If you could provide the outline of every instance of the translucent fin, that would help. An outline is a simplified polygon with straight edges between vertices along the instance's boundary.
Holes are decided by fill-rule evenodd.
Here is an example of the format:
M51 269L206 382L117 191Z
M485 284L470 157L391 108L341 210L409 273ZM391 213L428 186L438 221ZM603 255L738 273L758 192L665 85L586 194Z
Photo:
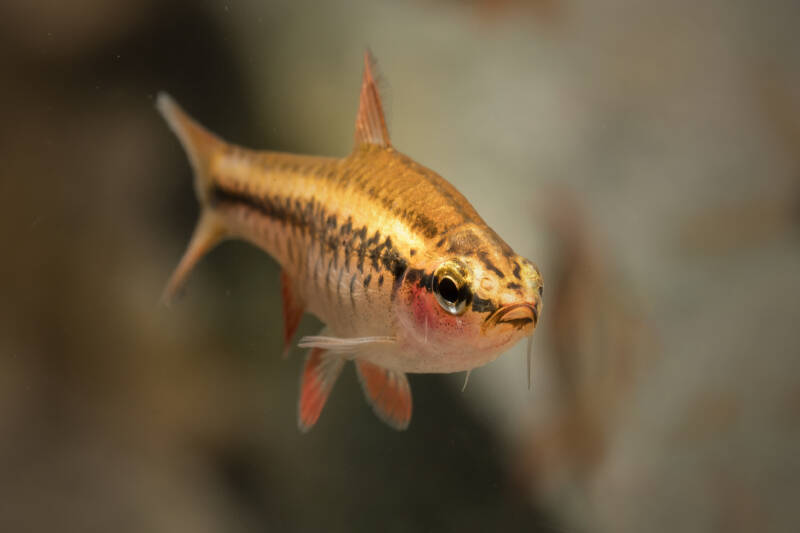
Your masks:
M411 419L412 403L410 388L406 375L401 372L389 370L361 360L355 360L358 376L367 400L379 418L396 430L403 430L407 428Z
M301 379L301 387L298 408L298 427L300 431L305 433L311 429L317 421L335 383L342 370L345 360L320 348L313 348L307 355Z
M380 95L373 73L375 61L368 50L364 55L364 67L355 132L355 146L357 147L363 144L369 144L387 147L391 145L382 106Z
M194 185L197 196L202 206L206 206L211 186L210 173L211 163L218 153L225 147L226 143L210 132L190 117L168 94L162 92L158 94L156 106L173 132L178 138L185 151L194 171Z
M462 387L461 392L463 392L466 390L469 380L471 372L471 369L466 371L464 382Z
M178 265L173 272L162 294L161 303L168 306L174 296L183 284L196 263L209 251L225 237L225 228L212 211L204 210L201 215L188 246Z
M194 187L201 206L201 215L186 251L171 277L162 295L161 302L167 305L184 282L197 261L224 238L226 231L222 223L207 206L207 202L211 184L210 168L213 160L225 147L225 143L195 121L168 95L162 92L158 94L156 106L182 145L194 170Z
M387 336L376 336L356 338L343 338L323 336L304 336L297 345L302 348L322 348L335 353L354 353L372 344L390 344L396 342L396 338Z
M305 309L305 304L298 295L292 280L285 270L281 270L282 300L284 324L283 332L284 342L284 348L282 354L283 359L287 358L289 352L291 340L295 333Z

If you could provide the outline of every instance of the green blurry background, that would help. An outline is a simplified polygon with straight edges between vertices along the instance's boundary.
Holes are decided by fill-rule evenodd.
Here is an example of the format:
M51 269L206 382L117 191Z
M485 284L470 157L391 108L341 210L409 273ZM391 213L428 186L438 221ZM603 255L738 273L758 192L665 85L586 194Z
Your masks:
M800 10L797 2L531 0L310 2L301 1L9 0L0 3L0 451L0 531L564 531L609 532L794 531L800 518L800 364L797 302L800 298L800 50L796 39ZM189 166L177 142L154 110L155 94L166 89L208 128L244 146L341 157L350 150L364 48L374 51L385 77L385 100L394 146L451 180L513 248L540 265L545 281L544 311L535 338L534 384L528 391L521 346L474 374L462 394L462 376L412 375L415 413L409 431L396 434L373 417L351 370L343 374L317 426L305 436L295 429L301 350L281 361L278 269L267 255L243 243L225 243L197 267L182 298L168 309L156 305L162 287L187 242L197 214ZM306 316L300 333L316 333L320 323Z

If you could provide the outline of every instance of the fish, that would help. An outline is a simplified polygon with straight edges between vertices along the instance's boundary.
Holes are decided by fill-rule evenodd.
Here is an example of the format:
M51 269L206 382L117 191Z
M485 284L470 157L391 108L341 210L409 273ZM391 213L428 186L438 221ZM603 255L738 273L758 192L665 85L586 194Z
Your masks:
M469 372L492 361L523 338L531 339L541 312L543 281L537 265L515 253L483 220L466 198L442 177L394 148L390 140L371 54L365 53L352 153L340 158L252 150L224 141L194 120L167 93L159 93L156 106L183 147L194 173L194 188L200 207L200 216L187 248L165 287L163 301L168 304L200 259L224 239L241 239L263 249L280 264L284 359L304 313L314 314L325 326L318 335L301 337L297 346L308 349L302 371L297 415L298 429L305 433L315 425L336 381L348 360L353 362L365 397L377 416L395 430L406 430L411 420L412 398L407 374Z

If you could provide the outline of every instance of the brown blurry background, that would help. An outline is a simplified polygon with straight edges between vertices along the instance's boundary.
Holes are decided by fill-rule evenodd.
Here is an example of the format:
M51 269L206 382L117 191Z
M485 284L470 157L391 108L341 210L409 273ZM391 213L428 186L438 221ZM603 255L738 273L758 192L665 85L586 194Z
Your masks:
M378 2L81 0L0 2L0 244L0 531L564 531L609 532L794 531L800 518L800 343L797 303L800 298L800 51L796 37L800 13L797 2L520 0ZM540 265L545 281L545 308L535 339L534 387L528 391L521 346L473 374L466 392L460 392L463 376L412 375L415 412L409 431L397 434L380 423L367 407L352 371L343 374L317 426L305 436L295 429L301 350L281 361L278 269L270 257L242 243L227 243L209 255L192 275L184 297L168 309L157 306L159 292L189 238L197 213L188 161L152 106L158 90L167 90L207 127L244 146L341 156L350 149L363 50L371 47L387 80L386 101L394 145L453 181L511 246ZM306 316L300 330L315 333L320 324Z

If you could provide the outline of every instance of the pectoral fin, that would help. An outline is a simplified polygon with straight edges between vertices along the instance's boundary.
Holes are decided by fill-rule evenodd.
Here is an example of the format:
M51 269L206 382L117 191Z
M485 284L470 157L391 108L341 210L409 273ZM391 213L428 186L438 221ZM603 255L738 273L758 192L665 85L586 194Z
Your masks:
M340 374L345 361L339 356L326 351L320 348L313 348L307 355L301 380L301 387L298 411L298 426L300 431L305 433L310 430L317 421L334 385L336 380Z
M412 402L410 388L406 375L401 372L386 369L365 361L357 360L355 362L359 379L367 399L378 417L396 430L404 430L409 426L412 410Z
M304 336L297 345L302 348L320 348L337 353L355 353L373 345L380 344L390 344L396 342L396 338L388 336L376 336L352 338L344 338L325 336Z
M282 269L281 274L282 298L284 325L283 331L284 343L284 348L282 354L284 360L288 355L291 340L296 331L305 309L305 304L299 296L292 280L286 272Z

